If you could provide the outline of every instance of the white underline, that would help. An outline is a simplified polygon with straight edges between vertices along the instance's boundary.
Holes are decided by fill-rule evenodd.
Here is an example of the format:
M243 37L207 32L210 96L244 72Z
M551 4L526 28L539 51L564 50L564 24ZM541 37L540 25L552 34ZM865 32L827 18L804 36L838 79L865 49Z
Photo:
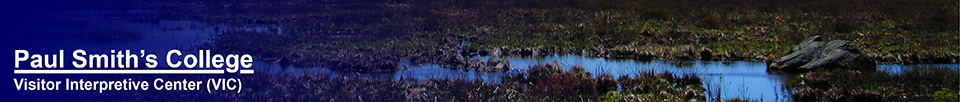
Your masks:
M242 74L253 74L254 72L254 70L240 70L238 71Z
M225 70L219 69L221 70L14 70L14 74L225 74ZM252 74L255 72L252 70L238 70L242 74Z

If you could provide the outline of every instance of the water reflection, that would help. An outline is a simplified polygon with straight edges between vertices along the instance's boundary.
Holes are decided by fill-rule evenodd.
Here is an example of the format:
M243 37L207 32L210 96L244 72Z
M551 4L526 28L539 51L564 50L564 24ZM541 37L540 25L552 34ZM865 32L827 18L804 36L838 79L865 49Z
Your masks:
M715 97L718 90L724 99L740 97L750 99L760 99L764 101L790 101L789 91L784 87L784 83L789 80L785 75L769 74L766 71L766 63L760 62L734 61L725 62L723 61L685 61L681 62L660 60L651 60L647 61L637 60L613 60L602 58L593 58L574 55L551 55L542 57L504 57L511 62L511 67L517 69L524 70L534 65L553 62L557 62L562 65L571 66L580 65L596 76L603 73L610 74L615 76L628 75L636 75L643 72L667 72L682 75L695 75L699 76L703 79L705 86L708 90L707 95ZM478 57L481 59L486 59L486 57Z
M908 65L888 64L881 64L883 65L878 65L878 70L885 71L886 71L892 74L898 74L902 73L907 70L911 70L915 68L929 68L933 67L946 68L960 69L960 64L922 64Z

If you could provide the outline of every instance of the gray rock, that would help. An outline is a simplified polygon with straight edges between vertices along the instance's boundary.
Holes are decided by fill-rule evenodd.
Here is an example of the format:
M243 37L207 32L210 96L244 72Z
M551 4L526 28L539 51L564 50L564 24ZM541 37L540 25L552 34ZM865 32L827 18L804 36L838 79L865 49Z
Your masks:
M861 52L857 45L845 40L835 40L825 43L824 44L819 36L815 36L807 39L802 42L789 54L773 61L768 68L768 70L781 70L789 72L801 72L810 71L823 68L838 68L860 70L876 70L876 62L872 59Z

